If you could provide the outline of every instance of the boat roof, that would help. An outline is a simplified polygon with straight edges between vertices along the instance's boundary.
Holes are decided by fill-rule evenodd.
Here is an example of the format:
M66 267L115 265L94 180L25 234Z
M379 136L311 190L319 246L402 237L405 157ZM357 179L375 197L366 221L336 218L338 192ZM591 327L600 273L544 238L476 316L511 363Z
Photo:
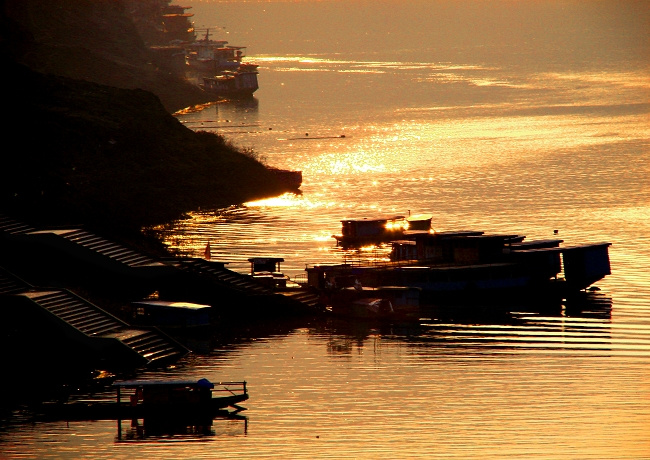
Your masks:
M407 217L408 222L409 221L412 221L429 220L433 218L433 215L431 214L417 214L419 215L414 215Z
M135 305L152 306L183 309L196 310L212 308L210 305L203 304L199 304L187 302L181 302L158 300L146 300L144 301L139 301L131 302Z
M483 231L463 230L458 231L436 231L431 235L442 237L465 236L474 236L483 235L484 233Z
M259 263L278 262L284 262L284 258L280 257L255 257L253 258L249 258L248 261L252 263Z
M599 242L597 243L590 243L576 244L569 246L562 247L563 251L577 250L589 248L602 247L608 247L612 245L612 243L610 242Z
M565 241L561 239L545 239L543 240L534 240L524 241L512 244L513 249L517 249L522 248L524 249L531 246L554 245L559 245Z
M516 266L516 263L504 262L499 263L473 264L447 264L440 266L403 266L396 268L396 270L407 271L430 271L434 272L443 271L461 271L469 269L490 268L512 266Z
M193 386L205 388L214 388L214 384L205 378L203 378L196 380L129 380L117 381L112 384L113 387L128 388L161 386L164 387L180 387Z
M494 239L504 239L502 240L511 239L517 239L521 238L522 239L526 237L524 235L514 234L483 234L485 233L477 235L460 235L464 239L471 240Z
M393 216L381 216L370 218L365 217L361 218L350 218L342 219L341 222L379 222L393 220L398 220L406 218L402 215L397 215Z

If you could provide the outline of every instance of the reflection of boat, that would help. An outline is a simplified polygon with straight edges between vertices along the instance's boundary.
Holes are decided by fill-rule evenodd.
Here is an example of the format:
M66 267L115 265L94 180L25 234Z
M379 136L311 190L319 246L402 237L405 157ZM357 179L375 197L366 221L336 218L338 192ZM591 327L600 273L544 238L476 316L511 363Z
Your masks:
M404 319L411 317L416 317L419 311L419 301L420 289L400 286L363 287L356 279L353 287L345 287L338 289L331 289L325 295L324 301L328 303L327 310L335 315L348 317L363 318ZM342 279L335 280L335 284L346 283Z
M236 99L250 97L259 87L257 76L258 74L257 65L253 64L242 64L234 70L225 70L212 77L204 77L201 87L206 91L213 93L219 97Z
M215 436L214 422L218 420L224 420L220 423L228 423L231 429L233 420L239 420L243 423L237 425L235 431L228 433L231 435L243 435L247 434L247 428L248 420L246 416L236 414L229 416L217 417L213 420L207 420L194 423L181 420L157 419L131 420L128 424L118 419L117 428L117 435L116 440L119 442L140 442L147 441L158 442L162 439L168 442L172 440L194 440ZM222 436L225 433L221 431Z
M148 419L156 420L171 419L188 423L208 421L220 415L235 414L246 408L237 405L249 398L245 382L221 382L216 385L204 378L197 380L165 381L135 380L114 382L113 386L117 392L116 400L75 401L60 403L43 403L38 410L44 417L68 420L115 420Z
M484 296L488 294L506 295L533 292L563 296L586 289L594 283L611 273L608 251L610 243L587 244L561 247L562 240L524 241L525 235L489 235L482 232L463 231L459 232L414 232L392 242L391 261L383 264L361 265L344 264L338 265L318 265L307 268L308 282L312 288L325 290L327 281L334 277L354 276L365 286L405 286L421 288L425 301L438 301L444 298Z

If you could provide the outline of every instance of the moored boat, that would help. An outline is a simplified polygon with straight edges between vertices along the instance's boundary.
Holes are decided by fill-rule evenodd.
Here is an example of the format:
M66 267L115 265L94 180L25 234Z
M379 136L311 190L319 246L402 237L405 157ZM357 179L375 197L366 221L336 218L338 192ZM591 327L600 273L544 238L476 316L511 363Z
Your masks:
M287 287L288 277L281 272L281 263L284 262L284 258L278 257L254 257L247 260L251 263L251 277L267 287L274 289L283 289Z
M341 220L341 234L331 236L336 239L338 245L345 247L356 246L361 246L369 244L378 244L383 242L387 242L402 236L407 226L404 215L396 215L394 216L389 216L370 218L353 218Z
M366 245L375 245L383 243L387 243L393 240L398 239L415 232L429 232L431 228L432 215L415 215L411 216L410 211L408 216L401 215L385 216L381 216L370 218L351 218L341 220L341 234L331 236L337 240L337 245L344 247L358 247Z
M533 293L563 297L584 290L611 273L608 249L611 244L607 242L562 246L563 240L555 239L549 240L525 241L525 236L517 234L486 234L481 231L467 231L453 232L423 232L401 233L402 239L391 241L390 263L317 265L306 268L309 286L315 289L325 291L330 280L354 277L365 287L394 286L416 287L422 289L422 302L437 302L442 300L494 296L506 297Z
M219 97L225 98L236 99L251 97L259 87L257 76L258 74L257 65L253 64L242 64L234 70L225 70L211 77L203 77L203 82L200 86L206 91L214 94Z

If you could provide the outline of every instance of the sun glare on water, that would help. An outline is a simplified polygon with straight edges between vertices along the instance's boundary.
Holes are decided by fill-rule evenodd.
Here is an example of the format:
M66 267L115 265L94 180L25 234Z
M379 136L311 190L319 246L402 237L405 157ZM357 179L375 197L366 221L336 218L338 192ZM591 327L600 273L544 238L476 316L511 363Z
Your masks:
M252 201L244 203L244 206L249 207L306 207L316 207L316 204L307 200L303 200L300 196L292 193L286 193L279 196Z

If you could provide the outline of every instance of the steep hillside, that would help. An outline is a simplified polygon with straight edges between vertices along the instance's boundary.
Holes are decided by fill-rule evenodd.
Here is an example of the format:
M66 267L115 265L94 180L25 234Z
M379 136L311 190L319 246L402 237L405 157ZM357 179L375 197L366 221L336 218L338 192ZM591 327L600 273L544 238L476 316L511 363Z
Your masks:
M157 95L167 110L173 112L192 105L209 102L211 97L176 74L146 48L120 0L4 0L4 13L6 25L2 43L12 54L15 60L38 72L63 76L128 89L144 89Z
M162 104L160 94L142 89L148 84L166 86L164 73L152 69L147 53L116 0L9 0L4 2L5 14L0 19L0 58L5 76L0 101L3 113L2 133L5 145L0 154L0 211L25 217L34 222L76 222L102 226L135 228L167 221L198 207L219 207L280 193L282 188L275 178L261 163L231 147L223 137L206 133L195 133L181 125L169 112L169 105ZM196 101L176 85L169 84L165 90L188 102L179 105L185 107Z
M120 89L61 77L43 76L23 67L14 67L8 74L7 84L20 94L19 101L11 107L10 114L3 126L5 137L14 147L3 149L4 166L0 171L0 206L16 214L28 213L41 220L56 221L121 222L126 225L144 225L163 222L195 208L235 204L253 198L279 193L282 189L262 164L232 148L222 137L207 133L196 133L188 129L166 112L155 95L145 91Z

